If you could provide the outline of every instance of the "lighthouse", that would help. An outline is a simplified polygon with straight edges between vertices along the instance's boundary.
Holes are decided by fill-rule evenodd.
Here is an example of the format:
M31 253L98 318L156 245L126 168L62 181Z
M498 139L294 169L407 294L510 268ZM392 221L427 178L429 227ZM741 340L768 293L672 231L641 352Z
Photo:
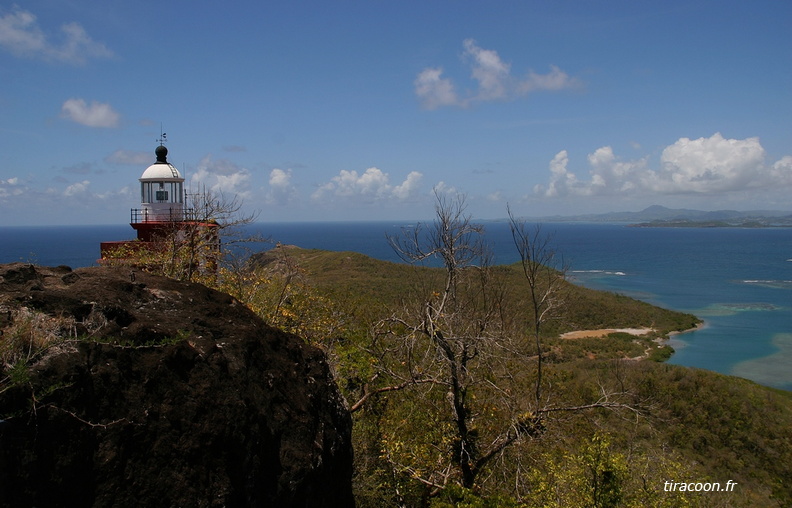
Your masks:
M169 259L174 260L184 255L186 259L175 264L191 275L197 271L207 273L215 271L217 266L217 258L220 248L219 225L210 214L210 210L197 210L185 205L184 176L167 160L168 150L164 145L165 137L163 133L155 150L156 161L147 167L139 178L140 190L140 207L131 209L130 225L137 233L137 240L102 242L100 246L101 257L99 264L140 264L134 258L136 254L143 252L156 254L172 250Z
M131 213L131 225L137 232L138 239L146 242L154 240L155 236L160 235L167 229L171 229L173 224L187 220L186 211L184 207L184 179L176 167L167 161L168 149L163 145L165 135L163 134L159 145L155 150L156 161L145 170L139 179L141 199L140 208L132 208Z

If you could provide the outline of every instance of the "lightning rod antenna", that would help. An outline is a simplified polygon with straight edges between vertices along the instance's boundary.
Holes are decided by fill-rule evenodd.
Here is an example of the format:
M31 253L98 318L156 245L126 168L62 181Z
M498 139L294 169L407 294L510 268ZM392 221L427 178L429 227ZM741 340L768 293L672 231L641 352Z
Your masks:
M155 141L157 141L161 144L159 145L162 146L167 142L167 134L162 131L162 124L161 122L160 134L160 138Z

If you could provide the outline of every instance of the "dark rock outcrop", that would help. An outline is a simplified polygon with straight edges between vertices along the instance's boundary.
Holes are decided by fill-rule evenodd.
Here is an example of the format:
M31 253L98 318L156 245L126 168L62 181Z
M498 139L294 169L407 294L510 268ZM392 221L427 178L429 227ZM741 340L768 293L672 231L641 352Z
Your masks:
M279 330L270 327L232 297L197 284L184 283L118 268L44 268L19 263L0 266L0 328L6 332L0 339L7 341L31 315L57 339L22 365L27 370L10 382L6 365L0 392L0 506L352 506L351 482L352 468L351 418L334 383L322 352Z

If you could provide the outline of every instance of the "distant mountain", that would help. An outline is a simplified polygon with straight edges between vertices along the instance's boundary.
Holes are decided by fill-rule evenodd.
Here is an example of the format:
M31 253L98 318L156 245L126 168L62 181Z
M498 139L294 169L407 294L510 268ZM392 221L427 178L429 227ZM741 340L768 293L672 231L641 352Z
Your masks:
M792 226L792 214L788 211L767 210L745 211L728 210L706 211L687 209L673 209L658 205L652 205L641 211L635 212L613 212L601 214L588 214L565 216L558 215L554 216L541 217L534 219L549 222L620 222L650 226L707 226L711 227L748 226L758 227L779 226Z

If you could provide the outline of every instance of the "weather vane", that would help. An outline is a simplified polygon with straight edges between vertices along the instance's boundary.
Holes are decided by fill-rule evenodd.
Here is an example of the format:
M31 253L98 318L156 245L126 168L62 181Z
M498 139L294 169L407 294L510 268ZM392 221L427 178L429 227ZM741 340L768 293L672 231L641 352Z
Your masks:
M158 141L162 147L167 140L167 134L163 132L162 131L162 125L161 123L161 127L160 132L161 130L160 138L155 141Z

